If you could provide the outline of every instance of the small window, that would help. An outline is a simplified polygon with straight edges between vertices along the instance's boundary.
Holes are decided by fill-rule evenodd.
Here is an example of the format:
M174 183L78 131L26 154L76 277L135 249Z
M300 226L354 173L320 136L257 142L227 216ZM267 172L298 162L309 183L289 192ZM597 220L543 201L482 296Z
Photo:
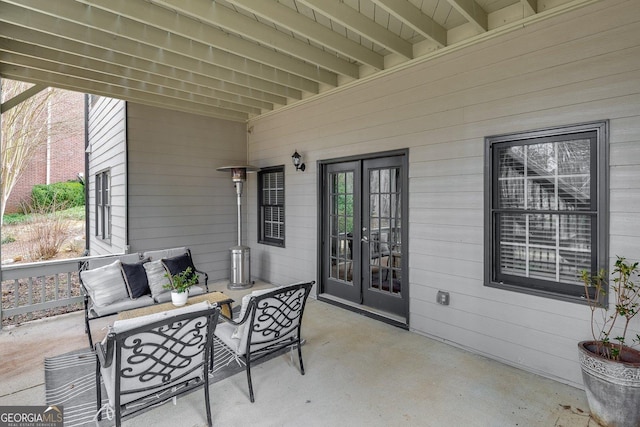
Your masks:
M258 242L275 246L284 247L285 243L285 219L284 206L285 200L284 177L284 165L279 167L267 168L261 170L258 174L258 210L259 214L258 225Z
M111 214L110 191L111 182L110 181L110 171L103 171L95 175L95 194L96 198L95 209L95 235L100 238L106 240L110 239L111 235Z
M607 122L523 133L486 138L486 167L485 258L485 285L552 297L580 301L584 295L584 287L580 278L583 269L594 273L607 266L607 217Z

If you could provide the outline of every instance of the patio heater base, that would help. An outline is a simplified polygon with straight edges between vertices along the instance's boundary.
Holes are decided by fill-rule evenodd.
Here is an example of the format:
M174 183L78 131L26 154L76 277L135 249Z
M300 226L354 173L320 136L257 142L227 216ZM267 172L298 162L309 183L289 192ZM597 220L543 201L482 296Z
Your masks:
M246 246L237 246L230 248L231 257L230 266L230 281L227 287L231 290L239 290L251 288L254 284L251 282L250 265L250 248Z

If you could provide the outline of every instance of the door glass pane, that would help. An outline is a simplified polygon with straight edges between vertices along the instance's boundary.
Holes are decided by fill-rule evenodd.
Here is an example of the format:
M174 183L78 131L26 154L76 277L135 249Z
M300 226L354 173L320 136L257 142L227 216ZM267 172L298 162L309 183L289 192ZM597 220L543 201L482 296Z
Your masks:
M353 277L352 252L353 246L353 221L354 209L353 184L354 176L353 172L337 172L330 174L330 179L331 185L329 197L330 211L330 228L331 262L330 277L339 280L352 283Z
M401 224L400 169L395 167L369 170L370 196L368 230L369 228L369 285L371 289L388 294L401 295L401 262L402 258L401 231Z

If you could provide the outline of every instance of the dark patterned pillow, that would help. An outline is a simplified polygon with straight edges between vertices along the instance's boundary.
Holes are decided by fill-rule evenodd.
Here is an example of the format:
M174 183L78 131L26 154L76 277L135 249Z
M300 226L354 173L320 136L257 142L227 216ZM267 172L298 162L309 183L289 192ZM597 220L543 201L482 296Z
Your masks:
M195 272L195 267L192 260L190 255L186 252L185 254L169 258L163 258L162 263L167 271L171 276L184 272L187 268L191 267L192 275L198 276Z
M146 272L144 265L150 259L145 259L135 263L121 263L121 266L127 289L130 298L135 299L151 293Z

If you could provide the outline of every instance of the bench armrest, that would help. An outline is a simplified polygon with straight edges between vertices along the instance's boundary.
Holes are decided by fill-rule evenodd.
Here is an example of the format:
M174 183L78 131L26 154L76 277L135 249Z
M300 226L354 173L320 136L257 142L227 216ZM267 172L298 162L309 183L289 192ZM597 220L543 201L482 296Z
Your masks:
M113 360L115 335L112 333L108 333L106 341L105 339L105 344L101 343L95 343L95 352L98 358L101 367L108 368L111 364Z

